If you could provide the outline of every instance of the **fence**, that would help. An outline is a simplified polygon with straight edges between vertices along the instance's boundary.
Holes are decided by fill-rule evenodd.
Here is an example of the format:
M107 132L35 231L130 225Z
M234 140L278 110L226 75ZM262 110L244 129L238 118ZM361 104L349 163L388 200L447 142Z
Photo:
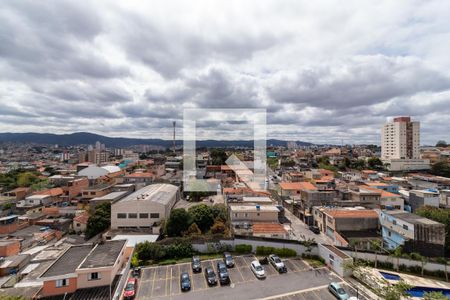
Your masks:
M126 283L128 279L128 275L130 270L132 257L133 257L134 251L130 254L130 256L126 264L126 266L124 270L123 271L122 275L119 280L119 281L116 286L116 288L114 294L112 298L114 300L118 300L121 298L122 292Z

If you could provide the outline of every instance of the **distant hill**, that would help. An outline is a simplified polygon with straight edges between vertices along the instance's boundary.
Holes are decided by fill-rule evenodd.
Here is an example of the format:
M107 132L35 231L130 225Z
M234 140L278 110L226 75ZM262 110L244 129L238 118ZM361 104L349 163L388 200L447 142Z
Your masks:
M57 144L63 146L86 145L93 145L97 140L109 147L127 147L135 145L149 145L167 147L172 147L172 140L154 139L143 139L133 138L111 137L85 132L76 132L78 133L66 134L32 133L0 133L0 142L34 143L39 144ZM197 147L253 147L253 140L234 140L230 141L210 140L203 140L196 143ZM274 139L269 139L267 142L267 146L286 146L286 141ZM310 143L298 141L297 143L302 146L313 145ZM178 140L175 142L178 146L182 145L182 141Z

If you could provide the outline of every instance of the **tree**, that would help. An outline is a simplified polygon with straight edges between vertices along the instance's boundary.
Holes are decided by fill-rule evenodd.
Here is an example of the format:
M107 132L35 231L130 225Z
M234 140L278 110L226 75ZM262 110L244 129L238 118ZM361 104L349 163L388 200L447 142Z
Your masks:
M222 222L219 218L215 219L214 224L212 225L210 230L212 234L223 234L227 233L227 228L224 222Z
M386 284L384 287L377 290L378 294L383 298L381 299L390 300L401 300L403 296L404 297L408 296L408 295L407 291L411 289L413 287L409 285L403 280L399 281L394 285Z
M144 261L153 260L157 260L161 259L165 256L165 252L163 247L160 244L156 243L152 243L148 241L146 241L138 244L137 243L135 252L136 251L138 259Z
M39 180L37 176L31 172L25 172L20 174L19 174L17 178L17 185L21 187L27 187L33 184L38 182Z
M431 170L430 172L434 175L438 176L449 177L450 177L450 164L448 161L442 160L441 160L432 165Z
M86 229L86 238L91 238L96 235L104 231L110 227L111 223L110 217L111 215L111 203L102 203L96 207L94 214L89 217Z
M187 231L186 230L186 235L190 236L201 235L202 232L201 231L197 225L196 223L192 223L189 227Z
M378 256L377 258L378 253L382 248L382 244L380 240L374 239L376 240L371 240L370 243L371 249L374 250L375 254L375 268L377 268L378 262Z
M392 257L396 258L396 270L399 271L399 260L402 256L402 252L403 250L401 246L400 246L396 248L395 248L393 252L391 254Z
M354 169L361 170L366 168L366 164L365 160L361 159L358 159L351 162L351 168Z
M436 145L436 147L446 147L448 146L447 142L443 140L439 140Z
M210 152L210 154L213 166L214 165L224 165L228 157L226 153L223 149L218 149L218 148L216 149L212 149Z
M212 214L214 219L218 218L223 222L227 222L228 218L226 206L223 204L217 204L211 207Z
M432 292L425 292L423 296L423 299L426 300L448 300L448 297L446 296L441 292L434 291Z
M177 208L179 209L173 209L171 212L169 217L165 223L165 231L167 235L171 237L180 236L186 231L187 231L189 227L192 223L192 219L190 215L186 210L182 208Z
M367 163L369 168L373 170L380 170L384 168L383 163L379 158L375 157L370 157L372 158L369 158Z
M447 270L448 262L446 258L444 257L439 257L437 260L438 263L443 264L445 269L444 270L447 283L448 281L448 274Z
M195 222L203 233L207 232L213 224L214 223L214 219L211 207L210 207L205 204L200 204L189 208L188 212L191 217L193 222Z
M441 223L445 225L445 230L446 234L445 241L445 248L447 253L449 253L450 249L450 210L446 209L444 209L428 206L425 206L418 208L415 213L421 216L435 221Z

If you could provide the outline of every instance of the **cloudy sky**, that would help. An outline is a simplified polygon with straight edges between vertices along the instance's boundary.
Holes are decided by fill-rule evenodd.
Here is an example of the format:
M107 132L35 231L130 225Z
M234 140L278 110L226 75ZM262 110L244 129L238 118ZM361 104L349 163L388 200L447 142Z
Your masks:
M345 1L345 6L339 1L154 1L137 2L131 1L96 1L88 5L83 1L33 1L7 0L0 3L0 132L40 132L63 133L86 131L115 136L170 138L172 119L182 126L183 110L187 108L261 108L267 110L268 137L324 143L354 143L379 142L379 127L389 118L400 115L410 115L422 123L422 143L434 143L440 139L450 141L450 8L448 0ZM220 120L203 127L205 131L214 128L214 137L248 138L246 131Z

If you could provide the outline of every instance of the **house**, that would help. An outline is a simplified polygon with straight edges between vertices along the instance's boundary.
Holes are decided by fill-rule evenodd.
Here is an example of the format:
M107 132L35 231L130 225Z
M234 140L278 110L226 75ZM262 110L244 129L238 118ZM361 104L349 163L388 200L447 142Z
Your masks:
M283 239L289 239L289 234L282 224L276 223L253 223L252 226L252 232L253 236L262 237L278 238Z
M425 190L410 190L409 193L409 197L408 201L411 208L411 211L414 212L419 208L426 205L427 206L439 207L440 203L440 198L439 193L437 190L433 189L427 189Z
M355 202L359 205L364 206L370 208L377 208L382 209L391 208L404 210L404 200L400 195L391 193L386 191L370 187L365 185L362 185L355 188L349 189L350 195L350 199Z
M0 240L0 257L6 257L11 256L18 255L20 251L20 240L14 239L3 239L5 240Z
M21 254L17 255L6 257L2 260L0 260L0 277L10 275L17 274L20 270L24 269L29 262L31 258L32 257L28 254Z
M8 234L13 233L27 225L29 223L19 221L19 216L17 215L8 215L10 216L0 217L0 234Z
M380 222L382 229L382 234L384 246L389 249L395 249L401 245L405 252L418 252L425 256L444 256L445 234L445 225L429 219L401 210L384 210L380 212Z
M150 184L155 180L155 176L153 173L147 172L135 172L137 173L132 173L124 176L123 179L123 183L126 184L135 184L137 188L138 189L145 186Z
M370 187L386 191L391 193L398 194L399 192L399 186L394 184L390 184L378 181L371 181L364 183L364 184Z
M95 209L99 204L104 203L113 203L123 198L127 195L131 193L130 192L125 190L126 191L121 191L113 192L106 194L106 195L90 199L89 202L89 208L93 211L95 211Z
M321 231L334 240L335 245L343 246L347 246L350 244L357 244L359 249L370 249L370 241L375 238L381 240L381 236L377 234L379 227L379 218L378 214L375 210L365 209L361 207L351 208L337 208L315 207L313 209L314 225L318 227Z
M16 199L14 200L20 200L24 199L29 192L30 190L30 188L26 187L19 187L4 193L3 195L7 197L12 197Z
M280 196L283 197L299 198L300 196L301 191L306 190L317 190L317 186L316 188L312 183L308 182L282 182L279 184L280 190Z
M40 293L40 297L46 297L71 294L80 289L109 286L124 267L126 261L125 256L126 240L117 240L104 242L94 245L88 244L76 245L72 246L65 251L41 274L39 278L43 283L43 287Z
M450 208L450 190L441 190L440 193L440 207L445 208Z
M229 210L230 218L232 223L248 223L261 222L278 223L278 217L279 209L274 205L230 205Z
M89 213L88 212L84 212L80 214L73 218L72 223L72 227L75 232L85 232L86 230L87 225L89 217Z
M112 188L112 185L107 183L103 183L105 184L101 184L86 188L82 190L82 196L83 202L87 202L91 199L100 197L105 195L111 192Z
M163 219L167 219L174 205L180 198L180 194L179 187L169 184L153 184L144 187L141 189L112 204L111 209L111 228L114 229L139 228L151 228L154 224L159 222Z

